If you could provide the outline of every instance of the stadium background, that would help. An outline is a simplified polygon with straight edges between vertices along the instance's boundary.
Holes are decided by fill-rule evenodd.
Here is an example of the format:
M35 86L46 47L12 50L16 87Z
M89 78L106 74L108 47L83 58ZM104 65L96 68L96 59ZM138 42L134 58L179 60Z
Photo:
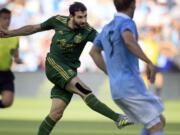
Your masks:
M137 8L134 19L137 23L140 34L140 42L141 46L148 46L148 51L156 52L159 55L156 63L164 76L164 80L162 96L165 106L165 115L167 118L166 134L175 135L180 135L180 82L180 38L180 1L176 0L137 0ZM49 99L49 95L52 84L49 83L44 74L44 62L45 56L49 49L50 40L54 31L50 31L26 37L20 37L20 55L24 63L20 65L13 64L13 71L15 72L16 80L16 96L14 104L12 107L4 110L0 110L0 135L35 135L36 132L41 120L46 116L49 111L51 100ZM109 120L98 114L88 109L78 96L74 96L73 101L67 109L61 124L59 123L52 134L57 135L59 134L64 135L70 134L85 135L113 135L118 134L137 135L139 132L140 126L129 127L121 131L117 130ZM0 0L0 7L6 7L12 10L12 18L11 29L20 27L29 24L36 24L44 21L53 15L59 14L64 15L68 15L68 6L75 1L73 0ZM108 78L96 68L88 54L91 44L89 43L86 47L81 57L82 64L80 68L79 67L80 76L93 90L99 98L114 109L120 111L112 101L110 95L108 82ZM112 18L115 11L111 0L76 0L85 3L88 9L88 22L99 31L101 30L103 25L107 23ZM142 70L145 65L141 65Z

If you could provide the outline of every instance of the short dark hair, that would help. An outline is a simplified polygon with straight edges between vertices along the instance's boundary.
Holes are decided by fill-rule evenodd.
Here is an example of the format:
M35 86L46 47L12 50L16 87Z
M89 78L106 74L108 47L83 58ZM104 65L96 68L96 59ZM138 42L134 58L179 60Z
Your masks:
M83 11L81 12L87 11L87 8L86 7L83 3L79 2L74 2L71 6L70 4L69 11L70 15L73 15L74 17L75 13L75 12L79 11Z
M127 10L130 6L132 2L135 2L135 0L113 0L115 6L117 11L122 11Z
M3 13L11 14L11 11L10 10L6 8L2 8L1 10L0 8L0 15Z

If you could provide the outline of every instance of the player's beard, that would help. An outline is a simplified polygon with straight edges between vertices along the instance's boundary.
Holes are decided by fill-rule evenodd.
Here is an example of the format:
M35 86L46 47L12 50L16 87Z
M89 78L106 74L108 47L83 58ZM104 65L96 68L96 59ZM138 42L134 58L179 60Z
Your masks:
M87 25L87 23L77 23L74 19L74 24L76 28L85 28Z

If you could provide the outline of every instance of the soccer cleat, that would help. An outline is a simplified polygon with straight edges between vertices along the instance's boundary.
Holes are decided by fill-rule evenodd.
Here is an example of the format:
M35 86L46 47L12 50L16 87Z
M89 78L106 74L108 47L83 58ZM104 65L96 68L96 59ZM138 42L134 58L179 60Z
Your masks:
M115 121L115 126L116 124L117 128L121 129L127 126L135 124L134 123L129 121L128 117L124 115L119 115L118 121L116 123Z

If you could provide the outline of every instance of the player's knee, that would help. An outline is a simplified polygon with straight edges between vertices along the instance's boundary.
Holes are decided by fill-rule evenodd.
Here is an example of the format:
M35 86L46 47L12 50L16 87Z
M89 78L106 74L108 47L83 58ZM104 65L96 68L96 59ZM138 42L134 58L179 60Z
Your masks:
M50 116L51 116L53 120L58 121L62 118L63 114L63 111L59 110L55 110L50 112Z
M76 83L75 85L77 89L85 95L87 95L91 93L92 93L92 91L84 87L79 83Z
M150 128L149 129L149 130L151 133L159 131L162 131L163 129L163 124L160 120L160 122L156 124Z
M13 100L4 100L2 101L4 108L8 108L8 107L12 106L13 102Z

